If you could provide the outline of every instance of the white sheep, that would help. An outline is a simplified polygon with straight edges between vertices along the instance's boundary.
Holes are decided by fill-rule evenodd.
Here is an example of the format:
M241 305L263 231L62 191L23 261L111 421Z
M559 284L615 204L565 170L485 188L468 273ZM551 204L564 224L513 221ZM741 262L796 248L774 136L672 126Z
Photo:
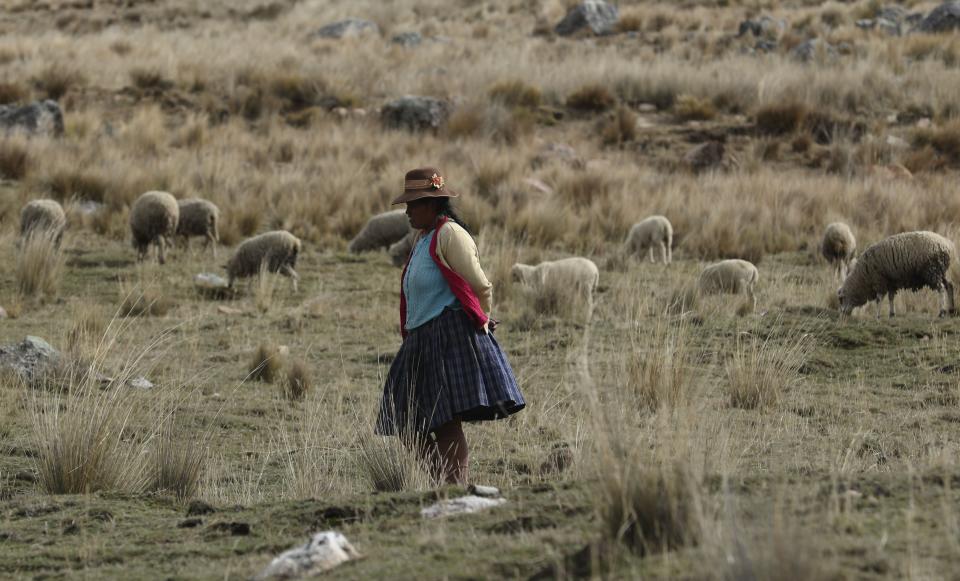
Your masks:
M219 241L218 225L219 221L219 208L213 203L207 200L198 198L179 199L179 218L176 233L187 245L191 236L204 236L204 248L213 243L213 255L215 260L217 253L217 245Z
M588 321L592 316L594 300L593 296L599 284L599 269L593 261L579 256L553 261L546 261L534 266L520 263L514 264L511 269L511 276L514 281L537 293L541 293L553 291L566 292L571 290L580 298L586 301Z
M150 191L141 195L134 203L130 212L130 224L133 246L138 252L138 261L144 260L148 252L151 243L156 244L159 264L165 264L165 249L172 239L176 231L179 219L179 207L175 198L169 193L157 191Z
M834 268L836 278L842 282L846 277L851 265L856 249L856 240L851 230L847 224L840 222L835 222L828 225L825 230L821 245L821 252L823 256Z
M294 270L298 256L302 248L301 241L295 236L287 231L279 230L264 233L245 240L238 248L226 265L226 269L228 277L228 287L232 289L235 279L249 277L259 274L262 267L270 272L282 274L291 278L293 291L297 292L299 277L298 273Z
M704 268L698 279L698 288L702 294L738 294L742 292L746 294L750 300L752 309L756 308L755 286L759 278L759 272L755 265L747 261L739 259L727 259L712 264Z
M393 265L397 267L401 267L405 264L412 249L416 233L415 231L412 231L400 240L392 244L388 249L388 254Z
M35 232L41 232L48 233L54 239L56 246L60 246L66 225L66 216L62 207L57 201L50 199L41 199L28 202L21 210L20 219L20 240L24 241Z
M413 230L404 209L399 209L378 214L371 217L362 229L348 244L348 251L352 253L358 253L386 248L407 236Z
M626 239L625 244L628 253L640 257L644 250L648 251L650 263L656 262L654 256L654 248L659 246L662 262L669 265L672 261L672 252L673 230L670 221L662 215L653 215L632 226Z
M838 296L841 313L848 316L855 307L861 306L870 301L877 301L877 315L879 319L882 300L885 295L889 301L889 317L895 317L894 300L897 291L907 289L916 291L926 287L938 292L940 296L940 317L954 312L954 287L947 277L948 270L956 261L956 249L951 241L936 233L925 231L916 231L893 235L871 245L863 252L838 290Z

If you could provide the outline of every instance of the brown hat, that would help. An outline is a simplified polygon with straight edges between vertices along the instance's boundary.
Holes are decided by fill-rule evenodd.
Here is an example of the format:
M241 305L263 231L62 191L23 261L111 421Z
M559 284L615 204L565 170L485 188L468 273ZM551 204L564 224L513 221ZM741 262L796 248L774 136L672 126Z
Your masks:
M458 197L458 193L446 186L442 175L438 169L431 167L425 167L408 171L405 176L404 187L404 192L392 202L393 205L405 203L424 198Z

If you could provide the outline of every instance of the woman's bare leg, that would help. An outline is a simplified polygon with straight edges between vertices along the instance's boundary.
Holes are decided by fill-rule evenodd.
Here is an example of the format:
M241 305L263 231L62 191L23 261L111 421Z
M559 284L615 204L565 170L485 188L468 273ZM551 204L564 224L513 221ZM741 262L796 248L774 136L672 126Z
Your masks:
M455 419L439 427L436 431L436 447L439 461L438 474L447 483L466 484L468 477L468 449L460 419Z

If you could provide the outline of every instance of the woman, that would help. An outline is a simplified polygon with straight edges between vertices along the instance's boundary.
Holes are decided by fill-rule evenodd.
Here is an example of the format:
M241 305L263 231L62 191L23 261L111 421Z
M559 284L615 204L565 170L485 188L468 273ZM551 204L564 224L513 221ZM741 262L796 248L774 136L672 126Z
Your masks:
M410 225L418 231L401 279L400 316L403 342L386 379L376 431L384 435L397 435L415 446L422 458L430 464L436 478L451 483L467 483L468 450L461 423L498 419L520 411L525 405L511 368L492 333L497 323L489 317L492 299L492 287L480 266L476 244L451 206L450 199L459 195L447 187L439 170L432 168L419 168L406 173L404 193L392 204L406 203Z

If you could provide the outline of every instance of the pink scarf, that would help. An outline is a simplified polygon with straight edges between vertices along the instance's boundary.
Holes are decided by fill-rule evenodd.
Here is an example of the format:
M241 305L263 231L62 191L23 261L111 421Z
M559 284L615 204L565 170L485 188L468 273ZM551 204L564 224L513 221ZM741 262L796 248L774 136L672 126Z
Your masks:
M436 225L429 249L430 255L439 268L451 291L460 303L463 309L474 324L477 330L481 330L488 321L488 317L480 306L478 297L465 279L455 271L448 267L439 259L436 249L440 230L449 220L446 216L442 216ZM400 324L401 334L404 338L408 335L405 326L407 314L406 298L403 292L403 280L407 271L410 257L408 255L401 277L400 308Z

